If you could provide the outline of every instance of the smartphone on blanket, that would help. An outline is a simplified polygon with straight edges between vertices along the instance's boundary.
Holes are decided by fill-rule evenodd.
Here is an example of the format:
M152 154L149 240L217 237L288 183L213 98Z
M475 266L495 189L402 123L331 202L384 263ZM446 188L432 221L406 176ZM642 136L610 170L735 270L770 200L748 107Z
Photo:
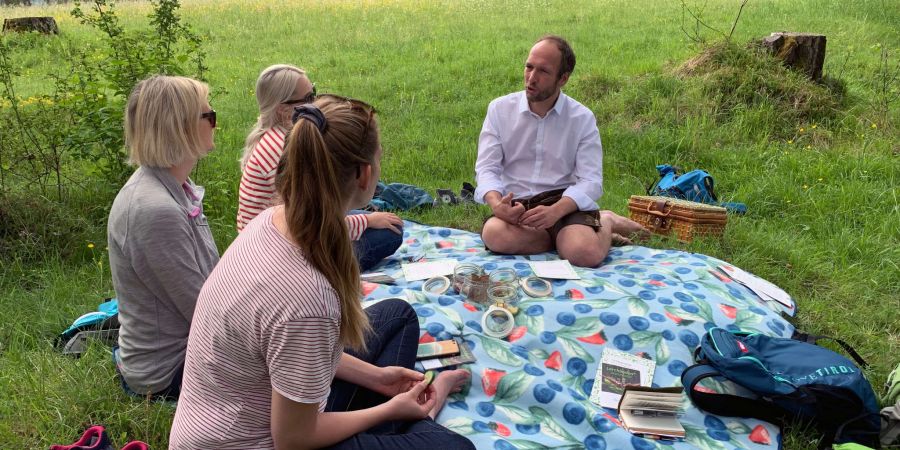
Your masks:
M455 340L445 340L422 344L419 344L416 357L417 360L424 359L428 359L447 356L454 356L459 354L460 352L458 344Z

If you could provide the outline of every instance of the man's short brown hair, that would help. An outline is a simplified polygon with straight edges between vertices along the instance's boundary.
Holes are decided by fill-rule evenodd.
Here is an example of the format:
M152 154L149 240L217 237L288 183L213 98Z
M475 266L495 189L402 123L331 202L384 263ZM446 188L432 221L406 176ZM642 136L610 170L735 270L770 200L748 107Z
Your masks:
M545 41L549 41L553 42L561 53L561 59L558 77L560 77L565 73L571 74L575 68L576 60L574 52L568 42L563 38L557 35L545 35L535 42L535 44Z

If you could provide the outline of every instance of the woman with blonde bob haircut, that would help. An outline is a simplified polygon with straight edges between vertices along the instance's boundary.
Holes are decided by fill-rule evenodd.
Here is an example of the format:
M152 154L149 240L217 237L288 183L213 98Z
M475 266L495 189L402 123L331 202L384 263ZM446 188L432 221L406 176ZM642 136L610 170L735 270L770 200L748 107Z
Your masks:
M108 244L111 271L118 301L120 328L118 344L114 356L123 387L130 394L171 399L179 397L188 335L200 288L218 260L218 253L202 208L203 188L194 184L189 177L198 160L212 150L216 115L208 104L208 89L205 84L185 77L154 76L138 83L129 97L125 114L125 141L129 151L129 162L139 167L114 199L108 222Z
M359 101L328 95L295 109L296 123L290 133L276 184L285 204L264 210L233 242L201 291L188 345L184 387L170 435L170 448L250 448L433 449L474 449L470 441L432 421L449 394L460 390L470 377L465 370L444 371L430 384L414 369L419 331L417 315L408 302L388 299L363 310L360 301L359 268L343 218L348 210L366 204L372 197L380 172L381 146L374 108Z
M309 80L305 71L294 66L278 63L263 70L256 83L256 97L259 108L259 115L256 124L247 137L241 163L242 174L238 194L237 228L240 232L258 214L278 201L275 184L276 171L283 152L285 138L291 126L291 118L294 107L313 102L316 98L315 85ZM344 219L350 230L350 236L362 270L368 270L386 257L394 253L402 242L402 220L394 214L385 212L367 214L362 211L352 211Z

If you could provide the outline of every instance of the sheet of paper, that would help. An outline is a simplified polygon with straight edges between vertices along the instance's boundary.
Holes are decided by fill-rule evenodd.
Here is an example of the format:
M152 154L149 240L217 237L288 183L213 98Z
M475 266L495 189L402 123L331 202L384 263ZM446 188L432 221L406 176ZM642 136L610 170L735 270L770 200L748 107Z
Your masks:
M543 278L554 279L580 279L580 277L575 271L571 264L566 260L555 260L551 261L534 261L528 262L535 276Z
M790 295L776 285L736 267L728 265L723 265L718 267L724 274L748 288L764 300L774 300L791 309L794 309L794 303Z
M410 281L423 280L437 276L443 276L452 275L458 260L445 259L443 260L438 260L425 262L407 263L402 264L402 268L405 280Z

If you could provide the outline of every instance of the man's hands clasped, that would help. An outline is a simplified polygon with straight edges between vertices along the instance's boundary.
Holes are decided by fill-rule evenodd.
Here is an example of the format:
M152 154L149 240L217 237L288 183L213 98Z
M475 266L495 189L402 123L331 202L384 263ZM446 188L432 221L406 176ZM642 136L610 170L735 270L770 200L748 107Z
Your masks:
M498 203L492 206L492 211L495 216L508 223L538 229L547 229L552 227L566 214L556 204L551 206L537 206L526 211L525 207L520 203L512 203L513 193L508 193L500 199Z

